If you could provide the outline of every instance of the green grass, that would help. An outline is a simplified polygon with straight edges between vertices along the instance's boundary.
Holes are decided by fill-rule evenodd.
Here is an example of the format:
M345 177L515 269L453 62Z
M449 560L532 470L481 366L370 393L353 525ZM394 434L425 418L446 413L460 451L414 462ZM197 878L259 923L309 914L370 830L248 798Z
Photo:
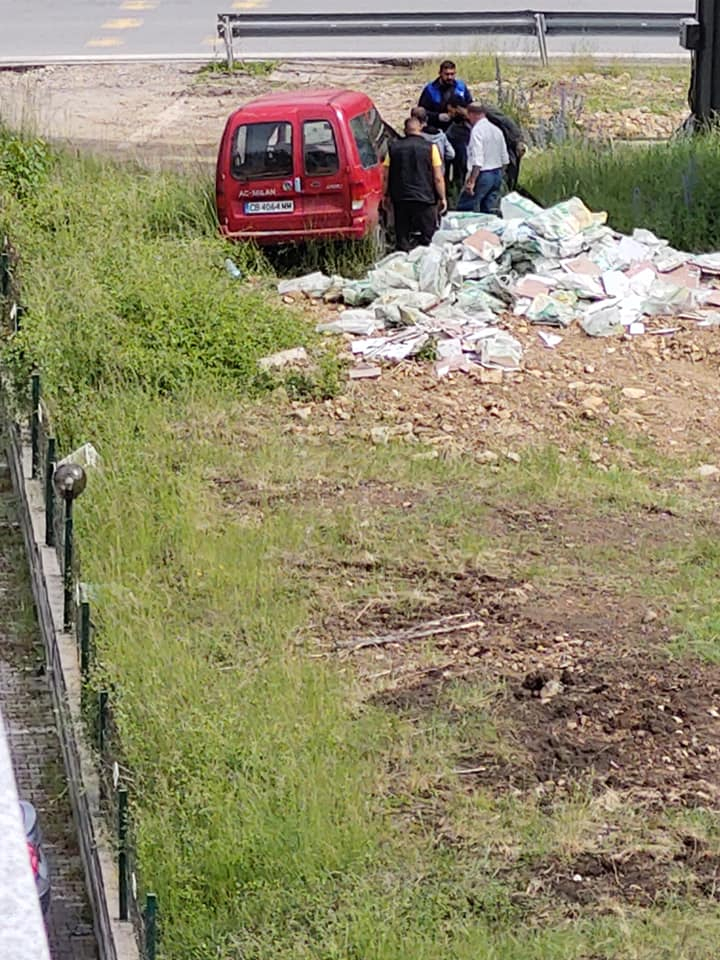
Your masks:
M720 246L717 212L720 207L720 191L715 173L720 157L720 137L715 134L645 147L618 145L613 147L578 141L536 153L527 158L522 175L523 184L543 202L549 204L572 195L579 195L593 210L607 210L611 226L623 232L631 232L634 227L643 226L668 239L677 248L693 251L714 250Z
M586 957L709 960L715 956L719 922L712 902L680 894L669 880L665 899L651 907L575 910L547 893L527 894L553 858L565 863L585 850L678 849L677 821L632 807L604 808L586 783L556 801L473 788L453 771L480 745L502 760L519 756L512 720L499 712L502 684L465 678L440 684L431 705L391 709L372 696L369 675L386 665L379 649L358 660L330 652L335 641L364 629L360 608L385 605L389 617L417 619L455 599L455 575L476 570L558 591L594 583L617 603L623 578L639 590L660 558L674 570L682 600L667 602L692 627L713 611L709 587L718 563L710 539L691 550L676 542L630 556L607 533L596 552L575 532L576 545L566 543L553 520L563 517L621 533L647 509L689 509L674 485L688 464L662 461L646 443L615 433L604 443L606 471L587 454L602 439L586 430L563 450L543 444L522 451L520 462L482 466L466 455L428 458L429 449L399 441L382 446L294 431L284 395L254 375L260 353L304 342L316 357L316 387L336 374L301 315L283 310L272 290L266 262L250 247L229 247L216 237L205 184L60 156L47 165L17 168L43 181L36 199L6 199L1 222L19 249L27 320L20 334L4 343L4 357L21 377L36 363L59 430L60 453L91 439L104 460L75 511L83 575L96 589L93 616L100 628L93 688L110 687L130 783L142 889L159 894L164 960L305 960L579 960ZM443 649L429 644L403 648L398 665L409 671L442 665ZM233 283L222 268L228 254L242 266L247 280Z
M282 61L276 60L235 60L230 71L226 61L213 60L199 68L196 75L198 80L203 80L219 76L242 75L253 77L269 77Z

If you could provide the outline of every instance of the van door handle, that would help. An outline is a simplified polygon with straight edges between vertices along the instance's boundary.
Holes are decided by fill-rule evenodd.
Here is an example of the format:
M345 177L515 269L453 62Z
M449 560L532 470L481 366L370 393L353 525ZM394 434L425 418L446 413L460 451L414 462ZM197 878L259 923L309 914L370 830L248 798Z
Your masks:
M294 188L296 192L300 192L302 188L301 185L301 178L299 177L295 177L294 180Z

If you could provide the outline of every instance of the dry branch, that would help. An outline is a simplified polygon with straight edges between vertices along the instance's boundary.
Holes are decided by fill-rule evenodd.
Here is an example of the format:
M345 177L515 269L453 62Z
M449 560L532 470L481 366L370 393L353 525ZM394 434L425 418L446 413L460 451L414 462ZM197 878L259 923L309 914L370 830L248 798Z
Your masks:
M431 621L426 621L411 627L375 636L354 638L350 641L337 645L337 648L355 650L371 646L380 646L395 643L401 643L433 636L467 630L484 626L484 621L473 617L472 613L462 613L445 616Z

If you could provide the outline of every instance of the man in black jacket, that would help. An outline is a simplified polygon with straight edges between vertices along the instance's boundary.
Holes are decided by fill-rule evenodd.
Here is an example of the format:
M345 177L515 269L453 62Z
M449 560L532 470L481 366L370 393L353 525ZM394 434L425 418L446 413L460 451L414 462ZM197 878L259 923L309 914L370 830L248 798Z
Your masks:
M453 180L461 185L465 182L467 150L472 125L468 118L466 107L461 98L451 97L448 106L451 122L446 134L455 151L455 160L453 164ZM505 180L509 190L514 190L517 185L521 158L526 151L522 130L514 120L493 106L485 104L487 119L502 131L508 150L509 162L505 170Z
M413 236L417 235L419 245L428 245L437 227L438 213L443 214L447 208L443 165L437 146L423 137L421 123L412 116L405 121L405 137L389 143L389 150L383 168L384 194L393 204L397 250L407 251L411 249Z
M509 190L514 190L517 185L521 160L526 151L522 130L518 124L510 117L491 105L486 105L486 116L491 123L500 128L505 138L509 156L509 162L505 170L505 180Z

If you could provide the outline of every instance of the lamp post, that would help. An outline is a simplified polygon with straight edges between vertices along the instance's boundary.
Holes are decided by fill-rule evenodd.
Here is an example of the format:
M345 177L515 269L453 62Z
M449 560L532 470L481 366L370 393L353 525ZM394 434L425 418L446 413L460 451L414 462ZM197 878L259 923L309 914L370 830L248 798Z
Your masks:
M73 463L66 463L57 467L53 475L53 484L56 492L65 501L63 578L64 586L63 609L63 623L66 630L70 628L72 620L71 614L73 585L72 574L73 548L73 520L72 509L74 500L81 495L85 488L87 478L84 470L80 465Z

